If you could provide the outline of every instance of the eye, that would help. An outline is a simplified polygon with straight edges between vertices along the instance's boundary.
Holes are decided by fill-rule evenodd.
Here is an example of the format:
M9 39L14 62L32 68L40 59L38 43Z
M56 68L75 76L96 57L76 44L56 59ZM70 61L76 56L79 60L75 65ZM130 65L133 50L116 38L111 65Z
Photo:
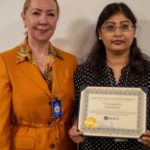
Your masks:
M120 28L126 30L130 28L128 27L131 25L127 24L123 24L119 27L122 27Z
M53 16L51 17L56 16L56 12L52 11L48 12L47 13L48 16Z
M36 16L40 15L40 12L33 12L32 14Z
M48 16L55 16L55 13L48 13Z
M104 27L106 31L110 31L110 32L115 30L115 25L111 24L109 25L107 25Z
M121 24L120 27L121 30L125 31L129 31L134 27L130 24L124 23L126 24Z

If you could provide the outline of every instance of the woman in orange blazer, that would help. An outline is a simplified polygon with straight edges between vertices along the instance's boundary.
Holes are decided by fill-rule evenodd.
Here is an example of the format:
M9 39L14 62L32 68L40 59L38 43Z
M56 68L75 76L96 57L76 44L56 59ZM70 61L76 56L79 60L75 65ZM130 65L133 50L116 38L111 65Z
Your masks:
M71 113L74 101L74 90L73 77L76 66L76 60L75 56L54 47L49 41L54 32L59 13L59 8L56 0L26 0L22 14L24 24L27 29L27 36L21 44L12 49L0 54L0 150L48 150L52 149L59 150L74 150L75 146L68 136L68 130L70 126Z

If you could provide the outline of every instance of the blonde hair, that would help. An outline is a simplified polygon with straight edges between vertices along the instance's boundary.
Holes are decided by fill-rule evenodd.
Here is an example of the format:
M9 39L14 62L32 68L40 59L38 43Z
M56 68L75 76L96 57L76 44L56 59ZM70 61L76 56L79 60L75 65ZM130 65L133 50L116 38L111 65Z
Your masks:
M30 3L31 0L26 0L23 6L23 13L25 14L29 7ZM58 0L54 0L55 4L56 2L57 12L57 13L59 17L60 10L59 5L57 1Z

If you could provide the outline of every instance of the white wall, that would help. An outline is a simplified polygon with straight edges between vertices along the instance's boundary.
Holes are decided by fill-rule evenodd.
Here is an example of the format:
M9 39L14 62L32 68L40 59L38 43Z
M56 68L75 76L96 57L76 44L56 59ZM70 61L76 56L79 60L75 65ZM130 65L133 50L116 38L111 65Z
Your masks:
M60 48L70 52L76 55L79 59L84 58L90 49L94 39L95 26L98 18L99 14L106 4L117 1L120 2L120 0L58 0L61 10L59 21L57 26L56 31L51 41L56 46ZM1 19L0 28L0 51L2 51L13 47L21 42L24 38L24 29L20 14L22 10L22 7L24 0L1 0L0 7L0 21ZM143 51L150 56L150 6L150 0L121 0L124 2L132 9L138 20L138 24L139 28L138 30L137 37L139 44Z

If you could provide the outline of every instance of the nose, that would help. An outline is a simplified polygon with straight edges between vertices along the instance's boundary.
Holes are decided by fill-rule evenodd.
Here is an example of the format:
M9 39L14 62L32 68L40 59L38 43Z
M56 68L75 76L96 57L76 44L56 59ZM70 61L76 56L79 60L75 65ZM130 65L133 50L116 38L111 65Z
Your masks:
M117 26L114 32L114 35L118 36L122 35L122 32L120 28L118 27Z
M48 19L46 15L44 14L40 16L40 24L43 25L47 25L48 23Z

